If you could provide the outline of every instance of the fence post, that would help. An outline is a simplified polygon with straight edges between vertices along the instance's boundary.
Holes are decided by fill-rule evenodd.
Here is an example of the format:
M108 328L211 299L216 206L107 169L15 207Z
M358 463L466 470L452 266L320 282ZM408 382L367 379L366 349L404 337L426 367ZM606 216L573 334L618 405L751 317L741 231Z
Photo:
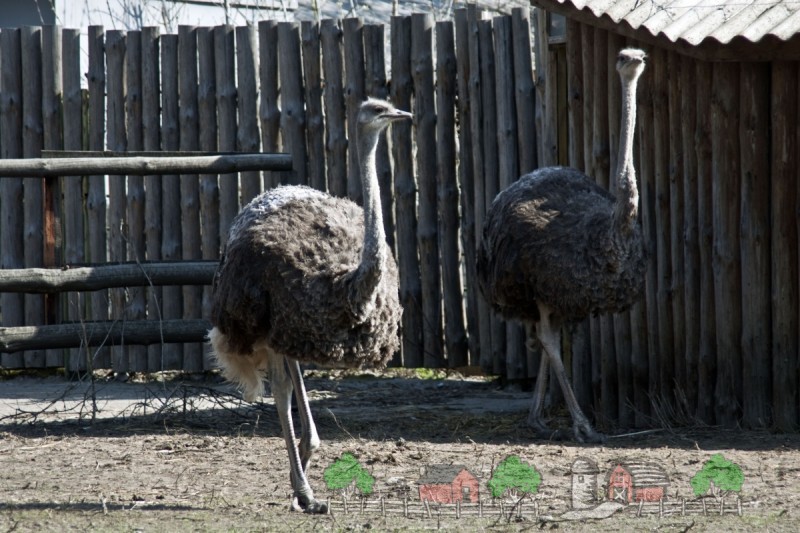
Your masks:
M707 513L705 500L703 497L701 500L702 504L703 512L704 517Z
M344 512L346 516L348 513L347 499L345 495L343 495L343 502Z
M404 497L403 503L404 517L407 518L408 516L408 496Z
M643 506L644 501L640 499L639 504L637 510L636 516L639 517L641 517Z
M739 496L737 496L737 512L739 516L742 516L742 504L741 497Z

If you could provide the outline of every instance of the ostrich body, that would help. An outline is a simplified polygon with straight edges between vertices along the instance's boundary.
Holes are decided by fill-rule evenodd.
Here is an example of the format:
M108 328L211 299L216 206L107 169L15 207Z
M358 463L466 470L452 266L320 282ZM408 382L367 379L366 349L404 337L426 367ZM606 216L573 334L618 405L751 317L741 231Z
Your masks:
M298 362L308 362L337 367L384 366L399 347L399 324L402 312L398 296L397 267L385 241L375 158L376 147L382 131L393 121L412 116L381 100L368 99L359 108L357 141L364 198L364 210L348 199L337 198L304 186L279 186L253 199L234 219L229 235L229 239L214 280L210 340L214 352L226 378L241 385L246 400L252 401L264 393L263 379L268 375L289 455L294 508L314 513L326 513L328 507L315 499L306 476L310 460L319 443ZM291 397L294 390L301 424L300 442L296 443L291 411Z
M563 322L580 320L591 314L623 311L639 298L643 289L646 264L641 228L637 222L638 195L632 151L635 121L635 98L638 79L644 69L645 52L635 49L624 49L619 53L616 66L622 81L623 108L615 196L599 186L592 179L576 169L563 167L542 168L520 178L495 198L485 219L482 242L478 252L477 269L479 285L487 301L504 317L521 321L536 334L544 349L527 423L543 434L550 434L542 416L549 364L553 367L573 419L573 429L576 440L600 441L603 437L595 431L577 403L561 359L560 327Z

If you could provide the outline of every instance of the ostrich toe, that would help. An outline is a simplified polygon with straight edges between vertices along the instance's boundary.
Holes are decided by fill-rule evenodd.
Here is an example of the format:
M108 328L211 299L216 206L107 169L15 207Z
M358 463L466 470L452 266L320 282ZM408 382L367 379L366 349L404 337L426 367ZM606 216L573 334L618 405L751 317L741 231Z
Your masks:
M605 435L596 431L588 421L589 420L575 420L573 426L573 431L575 440L582 443L595 443L599 444L604 443L606 439Z
M293 511L304 512L310 514L328 514L328 504L315 499L307 499L303 498L299 495L295 495L293 498L291 507Z

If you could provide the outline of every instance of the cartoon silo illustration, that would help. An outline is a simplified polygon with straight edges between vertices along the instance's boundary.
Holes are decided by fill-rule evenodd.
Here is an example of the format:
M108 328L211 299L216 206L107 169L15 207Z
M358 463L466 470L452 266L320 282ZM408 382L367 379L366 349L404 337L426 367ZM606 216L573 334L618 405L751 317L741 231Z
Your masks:
M599 470L596 464L590 459L583 457L579 457L572 464L571 492L572 496L572 509L587 509L593 507L597 504L597 477Z

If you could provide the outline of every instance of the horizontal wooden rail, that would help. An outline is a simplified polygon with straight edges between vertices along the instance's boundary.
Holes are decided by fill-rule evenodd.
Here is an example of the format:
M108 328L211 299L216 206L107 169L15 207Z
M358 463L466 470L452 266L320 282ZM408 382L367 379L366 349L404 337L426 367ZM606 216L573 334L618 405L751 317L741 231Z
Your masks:
M103 265L62 269L33 268L25 269L8 269L0 270L0 292L33 293L54 293L68 291L91 291L115 287L181 285L211 285L218 261L181 261L176 262L132 263Z
M101 174L120 175L202 174L218 174L260 170L281 171L292 171L292 155L283 153L242 153L222 155L162 157L150 156L121 157L87 157L8 159L0 159L0 177L42 177Z
M168 343L205 342L207 332L211 327L208 321L200 319L175 319L162 321L154 320L94 322L76 323L44 326L0 327L0 352L9 353L27 350L63 348L76 348L86 346L117 345L144 345Z

